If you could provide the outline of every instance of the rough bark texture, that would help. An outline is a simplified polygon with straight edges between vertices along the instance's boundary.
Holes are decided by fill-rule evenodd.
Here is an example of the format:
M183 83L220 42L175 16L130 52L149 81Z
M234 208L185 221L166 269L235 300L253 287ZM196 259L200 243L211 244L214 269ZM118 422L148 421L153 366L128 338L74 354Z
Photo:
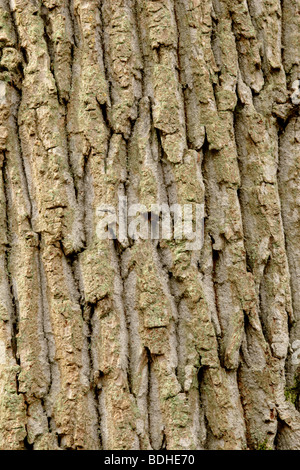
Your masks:
M0 449L300 449L300 367L291 362L293 341L300 340L300 116L300 0L0 0L0 435ZM205 242L201 251L187 251L185 241L139 240L125 243L97 238L97 207L101 204L117 204L118 195L126 195L130 203L205 203Z

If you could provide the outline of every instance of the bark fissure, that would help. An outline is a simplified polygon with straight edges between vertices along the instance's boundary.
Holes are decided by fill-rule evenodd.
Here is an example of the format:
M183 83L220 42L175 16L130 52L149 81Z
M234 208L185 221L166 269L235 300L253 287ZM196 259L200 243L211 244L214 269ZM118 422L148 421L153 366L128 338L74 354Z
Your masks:
M299 1L281 0L97 0L0 0L0 448L25 449L299 449L300 423L300 370L296 358L300 345L299 243L300 62ZM129 207L140 203L140 223L161 225L166 214L152 206L202 205L204 209L204 239L201 249L189 250L188 239L136 237L131 233L112 239L100 237L102 218L109 213L124 218L119 197L125 198ZM106 228L111 235L125 225L118 221ZM170 230L174 232L176 215L170 210ZM130 215L124 228L132 227Z

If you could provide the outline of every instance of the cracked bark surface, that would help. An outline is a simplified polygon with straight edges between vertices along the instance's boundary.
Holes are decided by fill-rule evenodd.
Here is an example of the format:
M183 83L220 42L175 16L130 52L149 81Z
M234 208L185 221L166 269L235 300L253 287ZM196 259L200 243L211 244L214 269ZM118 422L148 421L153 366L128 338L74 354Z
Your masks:
M300 339L300 117L300 0L0 0L0 449L294 449L300 450L300 367L292 361L293 343ZM98 206L106 204L118 206L118 196L127 196L130 204L143 203L149 211L151 204L205 204L205 236L202 251L188 251L186 240L102 240L97 237Z

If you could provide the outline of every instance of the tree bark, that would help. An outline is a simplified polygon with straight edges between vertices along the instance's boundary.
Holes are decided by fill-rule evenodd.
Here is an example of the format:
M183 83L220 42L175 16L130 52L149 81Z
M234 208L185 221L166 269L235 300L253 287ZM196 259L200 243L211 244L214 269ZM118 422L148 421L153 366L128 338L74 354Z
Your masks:
M300 0L0 0L0 441L0 449L300 449L300 368L295 358L300 338L300 180ZM117 206L119 196L127 197L130 204L141 203L149 210L152 204L205 204L205 232L202 250L189 251L184 240L100 239L97 233L100 205Z

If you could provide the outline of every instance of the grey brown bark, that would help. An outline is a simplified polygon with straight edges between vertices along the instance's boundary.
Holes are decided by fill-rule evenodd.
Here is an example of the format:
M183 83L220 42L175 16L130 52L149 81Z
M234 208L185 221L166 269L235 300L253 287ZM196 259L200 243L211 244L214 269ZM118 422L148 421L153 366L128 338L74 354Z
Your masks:
M0 449L300 449L300 367L293 358L300 335L300 181L300 0L0 0ZM118 207L118 197L126 196L130 204L143 203L149 211L152 204L204 204L205 208L205 235L202 250L189 251L186 240L101 240L97 235L98 207L106 204Z

